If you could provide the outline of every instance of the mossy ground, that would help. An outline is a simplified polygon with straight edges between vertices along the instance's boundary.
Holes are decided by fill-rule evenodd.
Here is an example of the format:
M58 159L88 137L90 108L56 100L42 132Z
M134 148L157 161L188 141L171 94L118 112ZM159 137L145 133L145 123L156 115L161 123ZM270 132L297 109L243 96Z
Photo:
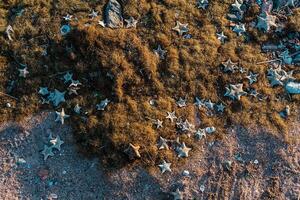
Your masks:
M176 110L176 115L187 119L198 127L214 126L218 129L215 135L209 136L208 140L222 139L222 135L226 133L226 128L238 124L247 127L254 124L285 134L295 117L294 113L286 120L281 118L278 113L288 105L294 110L299 108L299 97L286 95L282 87L272 88L266 78L267 64L255 64L268 59L268 55L261 52L261 45L267 41L275 41L284 36L259 32L256 28L247 27L247 36L237 36L230 28L230 21L225 19L232 1L212 1L206 11L196 8L194 0L183 1L175 0L153 1L123 1L124 18L134 17L140 21L136 29L113 29L99 27L96 19L91 19L87 16L93 8L99 11L99 19L102 19L103 9L106 1L89 1L69 0L65 1L23 0L9 0L0 2L0 27L3 33L0 37L0 56L1 78L0 91L5 92L10 81L15 80L15 86L10 94L18 99L17 101L5 96L1 96L0 121L17 120L43 109L59 110L64 106L66 113L72 115L68 121L73 127L82 151L99 155L109 166L121 166L128 161L123 151L131 143L141 146L141 159L134 162L152 166L164 159L172 161L178 158L174 151L158 151L157 146L159 135L170 140L178 137L195 151L200 143L189 137L177 133L174 123L164 120L164 127L157 130L151 119L165 119L166 112ZM228 84L244 83L244 88L250 87L245 74L227 74L222 72L220 65L229 58L249 70L259 74L258 82L250 86L268 98L260 101L250 96L242 97L240 101L232 101L223 95ZM66 96L67 101L56 108L40 104L39 87L44 86L62 91L66 90L62 80L63 72L72 70L76 79L80 80L83 85L78 96ZM216 102L224 102L227 107L224 114L215 114L210 117L206 115L206 111L195 107L193 103L196 96ZM68 13L74 15L79 19L71 22L72 32L66 37L60 36L60 27L64 23L62 17ZM191 39L184 39L172 30L177 21L189 24ZM27 64L30 74L26 79L18 77L18 63ZM259 8L255 5L247 11L245 22L255 21ZM112 101L104 111L97 111L95 105L106 97ZM14 41L9 42L4 33L5 29L10 23L15 31ZM168 52L164 60L159 59L153 51L159 44ZM299 32L299 11L289 19L290 26ZM178 108L175 102L180 97L187 97L189 104L186 108ZM77 103L89 114L80 116L73 113L73 108ZM216 32L222 32L229 37L224 45L216 37ZM155 98L157 106L153 107L148 102ZM20 17L15 14L23 8L26 8ZM12 109L5 106L8 101L12 104ZM287 66L287 70L294 70L295 66ZM48 56L41 56L46 48ZM295 74L296 79L300 78L299 74ZM196 119L201 118L201 125ZM107 77L108 72L113 78ZM180 159L178 163L185 162Z

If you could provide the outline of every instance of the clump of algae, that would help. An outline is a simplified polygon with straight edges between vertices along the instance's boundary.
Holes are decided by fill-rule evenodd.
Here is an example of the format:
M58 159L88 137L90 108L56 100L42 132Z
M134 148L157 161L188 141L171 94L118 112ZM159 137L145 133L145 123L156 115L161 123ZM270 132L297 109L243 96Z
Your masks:
M84 86L79 91L79 95L67 97L67 102L62 104L68 114L72 114L70 124L74 127L74 131L82 152L96 154L109 166L122 166L129 161L124 152L130 143L140 146L141 159L134 162L147 166L155 164L163 159L172 161L177 160L177 155L172 151L158 151L157 145L159 136L172 140L178 137L195 151L198 145L193 138L177 133L175 125L165 119L167 111L175 111L177 116L187 119L198 127L215 126L218 133L208 137L208 140L221 139L227 128L236 124L248 127L254 124L273 130L281 130L284 134L295 115L286 121L277 114L288 104L293 108L297 108L298 99L294 98L292 102L277 100L285 93L281 87L271 88L266 77L267 64L257 65L255 63L266 60L266 55L262 54L260 48L263 41L276 40L276 35L262 33L249 26L249 37L251 41L245 42L244 36L238 36L230 30L229 22L226 18L231 1L213 1L206 11L196 9L194 1L186 1L168 0L159 2L137 1L130 0L123 3L125 18L133 17L140 20L136 29L115 29L101 28L96 21L88 18L86 13L93 9L103 11L104 3L92 3L70 0L54 4L49 1L23 1L22 6L31 10L31 12L24 12L22 16L14 17L13 25L17 39L13 42L8 42L4 35L0 37L1 47L1 87L3 92L12 80L17 81L11 94L19 99L13 101L13 107L0 109L1 121L12 119L21 119L30 113L53 108L47 105L41 105L37 91L40 86L46 86L52 89L65 90L60 72L71 70ZM228 84L244 83L244 88L251 87L243 74L224 74L219 65L229 58L238 63L245 68L259 74L259 81L251 86L267 97L263 102L249 96L242 97L241 101L232 101L223 95ZM224 114L206 115L206 111L192 105L196 96L216 102L224 102L227 106ZM72 31L66 38L59 34L62 18L67 12L78 16L78 21L71 21ZM189 24L191 39L184 39L172 30L177 21ZM18 63L26 63L31 75L25 79L18 78ZM160 44L167 52L166 59L159 59L153 51ZM104 111L97 111L95 105L107 97L111 102ZM178 108L175 102L180 97L187 97L189 104L186 108ZM229 40L223 45L216 37L216 32L222 31L227 35ZM78 103L88 115L81 116L74 114L72 109ZM153 124L153 119L164 119L163 128L157 129ZM20 2L11 1L0 9L8 10L12 6L20 5ZM257 7L252 7L245 20L254 20L251 13L258 13ZM2 97L1 102L3 108L7 101L12 101L9 97ZM49 56L41 57L43 47L47 49ZM149 101L155 99L156 106L150 106ZM12 19L8 13L0 15ZM290 23L295 23L296 19L290 18ZM179 160L178 164L185 161Z

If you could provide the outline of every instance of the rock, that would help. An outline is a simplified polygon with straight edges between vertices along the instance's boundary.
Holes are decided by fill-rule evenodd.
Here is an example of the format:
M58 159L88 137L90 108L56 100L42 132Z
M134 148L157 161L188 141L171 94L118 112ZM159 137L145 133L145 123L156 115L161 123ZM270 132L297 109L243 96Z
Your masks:
M286 91L291 94L300 94L300 83L292 82L288 82L285 86Z
M117 0L109 0L106 6L105 11L105 22L106 26L110 27L111 28L121 28L123 27L123 23L122 8L120 4Z

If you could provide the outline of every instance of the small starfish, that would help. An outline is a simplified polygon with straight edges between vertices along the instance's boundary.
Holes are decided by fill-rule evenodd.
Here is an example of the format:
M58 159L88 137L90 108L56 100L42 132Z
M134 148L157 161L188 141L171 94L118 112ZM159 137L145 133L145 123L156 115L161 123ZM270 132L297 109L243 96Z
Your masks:
M63 125L64 123L64 119L71 117L70 116L66 114L65 113L64 109L63 107L61 112L57 112L56 110L57 118L56 117L55 121L60 121Z
M126 28L136 28L138 21L136 20L132 17L128 18L130 19L125 19L126 24L127 22Z
M206 134L204 129L198 129L195 134L196 139L200 140L204 137L206 137Z
M249 83L250 85L254 83L255 82L257 82L257 78L259 74L255 74L251 72L250 73L248 76L245 77L249 80Z
M222 112L223 114L225 107L221 102L220 104L216 105L217 109L218 112Z
M140 146L136 146L131 143L129 143L129 147L125 150L125 154L126 152L127 154L128 155L130 159L134 159L135 157L140 158L141 158L141 156L139 152Z
M181 108L187 106L186 103L186 99L184 99L180 97L178 101L175 103Z
M155 124L157 129L158 129L163 127L162 123L163 125L163 121L162 121L158 119L153 123Z
M19 77L27 78L25 77L29 74L29 70L28 72L27 67L23 68L25 69L18 69L19 71Z
M159 44L157 48L157 49L154 50L155 54L161 58L162 59L166 58L165 57L165 53L166 55L167 51L162 49L162 48Z
M93 10L91 14L88 15L93 19L98 16L98 11Z
M177 31L180 36L181 36L185 33L189 31L188 26L188 24L183 24L178 21L177 20L176 25L173 29L172 27L172 30Z
M208 0L198 0L196 4L197 7L205 10L207 7L209 3Z
M81 106L80 108L79 104L76 104L76 105L73 110L74 110L75 113L80 114L81 110Z
M236 67L237 63L233 63L230 58L225 62L222 62L222 64L224 67L223 71L226 72L234 72L236 70L237 66Z
M72 76L73 78L73 74L68 72L64 75L63 79L64 77L64 83L66 83L70 81L74 81L73 80Z
M189 151L192 149L187 147L186 146L184 142L183 142L181 146L181 147L178 148L178 157L188 157L189 155Z
M48 88L46 87L40 87L40 88L38 93L44 96L49 94Z
M71 20L73 16L68 14L62 18L66 21L71 21Z
M221 41L223 44L227 38L227 35L226 37L222 31L221 33L217 33L217 39Z
M50 143L53 145L50 147L57 149L59 152L61 149L61 145L64 144L64 141L61 140L59 136L58 136L54 139L50 140Z
M167 139L164 138L160 136L159 147L159 149L164 149L169 150L169 147L167 143Z
M109 102L110 104L110 100L107 99L107 98L103 100L100 102L101 103L96 105L97 110L104 110L107 105L108 105Z
M172 199L177 200L183 200L183 193L177 188L175 192L171 192L171 194L172 194L174 198Z
M205 105L207 108L212 110L213 109L215 104L210 100L206 101L205 100Z
M205 104L202 100L197 97L196 96L195 101L194 106L195 104L198 108L202 108L200 107L205 106Z
M48 147L47 145L44 145L44 148L42 152L40 153L42 153L44 157L44 161L45 160L50 156L54 156L54 153L52 151L52 147Z
M258 16L258 21L256 27L261 30L263 30L267 32L270 30L272 26L277 27L276 20L276 16L271 15L266 12L262 14L263 15Z
M254 89L250 90L250 91L249 95L255 97L256 97L260 94Z
M175 111L171 112L167 112L168 116L166 118L171 120L172 124L175 118L176 120L177 118L175 114Z
M244 90L243 92L243 84L235 84L237 85L230 84L229 87L226 87L226 92L224 96L227 96L234 100L235 99L240 100L240 97L247 94Z
M106 25L104 21L103 20L99 20L98 22L98 26L99 25L103 27L106 27Z
M55 90L55 91L50 93L49 97L48 95L48 100L52 102L55 107L59 105L61 102L65 102L65 97L64 99L65 92L61 92L56 89Z
M239 23L241 24L236 24L233 29L234 32L237 33L238 36L243 35L241 34L246 32L245 24Z
M170 169L171 163L167 163L164 159L163 162L163 163L158 166L162 169L161 170L162 174L166 172L166 171L171 172L172 172L171 167Z
M230 5L232 6L232 8L236 11L242 12L241 8L242 4L237 0L235 0L235 3Z

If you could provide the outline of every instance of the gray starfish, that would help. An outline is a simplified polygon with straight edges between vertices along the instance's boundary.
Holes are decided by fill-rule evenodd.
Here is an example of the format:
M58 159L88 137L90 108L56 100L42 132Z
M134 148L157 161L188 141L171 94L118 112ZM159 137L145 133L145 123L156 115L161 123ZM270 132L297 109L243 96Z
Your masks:
M196 96L195 101L194 106L195 104L198 108L202 108L200 107L205 106L205 104L202 100L197 97Z
M40 88L38 93L44 96L49 94L48 88L46 87L40 87Z
M98 15L98 11L93 10L92 13L89 14L89 16L93 19L97 17Z
M237 63L233 63L230 58L225 62L222 62L223 68L224 66L223 71L226 72L234 72L237 68Z
M183 193L177 188L175 192L171 192L171 193L173 196L173 200L183 200Z
M159 149L164 149L169 150L169 147L167 143L168 140L160 136L160 140L158 145L159 147Z
M29 70L28 72L27 67L23 68L25 69L18 69L19 71L19 77L27 78L25 77L29 74Z
M108 100L107 98L103 100L100 102L101 103L96 105L97 110L104 110L106 106L107 106L110 101L111 100Z
M241 72L242 74L247 72L247 70L245 68L241 67L239 69L240 74Z
M206 109L207 108L212 110L213 109L215 104L210 100L206 101L205 102Z
M167 114L168 114L166 118L171 120L172 124L175 118L176 120L177 118L175 114L175 111L171 112L167 112Z
M63 123L64 125L64 119L71 117L70 116L66 114L65 113L64 109L63 107L61 112L57 112L56 110L57 118L56 117L55 121L60 121L62 125Z
M188 32L189 31L188 26L188 24L183 24L178 21L177 20L176 25L174 28L171 29L173 30L177 32L178 32L178 33L181 37L183 34Z
M48 100L52 102L55 107L59 105L61 102L65 102L65 97L64 99L65 92L61 92L56 89L55 90L55 91L50 93L49 97L48 95Z
M71 21L71 20L73 16L68 14L62 18L66 21Z
M227 38L227 35L226 37L222 31L221 33L217 33L217 39L221 41L223 44Z
M59 136L58 136L54 139L50 140L50 143L53 145L50 147L57 149L59 152L61 149L61 145L64 144L64 141L61 140Z
M164 59L165 57L165 53L166 55L167 51L162 49L163 48L159 45L158 45L157 49L154 50L155 54L158 56L160 57L158 58Z
M180 97L178 101L175 103L181 108L187 106L186 103L186 99L184 99Z
M237 85L230 84L229 87L226 87L226 92L224 96L227 96L234 100L235 99L240 100L240 97L247 94L244 90L243 92L243 84L235 84Z
M166 171L171 172L172 172L171 167L170 169L171 163L167 163L164 159L163 162L163 163L158 166L162 169L161 170L162 174L166 172Z
M257 78L259 74L255 74L251 72L250 73L248 76L245 77L249 80L249 83L250 85L254 83L255 82L257 82Z
M158 119L153 123L155 124L157 129L158 129L163 127L162 123L163 125L163 121L162 121Z
M241 34L246 32L245 24L239 23L241 24L236 24L233 29L234 32L237 33L238 36L243 35Z
M196 139L200 140L204 137L206 137L206 133L204 129L198 129L195 134Z
M44 161L45 160L50 156L54 156L54 153L52 151L52 147L48 147L47 145L44 145L44 148L42 152L40 153L42 153L44 157Z
M258 15L258 21L256 27L261 30L263 30L267 32L271 29L272 26L277 27L276 20L276 16L271 15L266 12L262 13L259 17Z
M256 97L260 94L254 89L252 89L251 91L250 89L249 95L255 97Z
M196 4L197 8L200 8L205 10L208 6L209 4L208 0L197 0Z
M216 107L218 112L222 112L223 114L225 107L222 103L219 104L217 104Z
M126 24L127 22L126 28L136 28L138 21L136 20L132 17L128 18L130 19L125 19Z
M192 149L187 147L186 146L184 142L183 142L181 146L181 147L178 148L178 157L188 157L189 155L189 151Z

